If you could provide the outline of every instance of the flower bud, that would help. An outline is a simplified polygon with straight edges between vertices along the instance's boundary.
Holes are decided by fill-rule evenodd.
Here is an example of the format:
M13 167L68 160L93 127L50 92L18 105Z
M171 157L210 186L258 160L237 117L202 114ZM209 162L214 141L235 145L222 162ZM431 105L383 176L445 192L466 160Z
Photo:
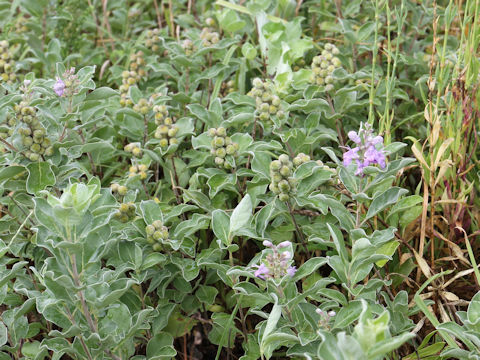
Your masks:
M276 248L282 249L280 248L285 248L289 246L290 246L291 243L288 241L284 241L282 242L276 246L278 247Z
M271 241L265 240L264 239L263 244L265 247L272 247L273 245L273 243Z

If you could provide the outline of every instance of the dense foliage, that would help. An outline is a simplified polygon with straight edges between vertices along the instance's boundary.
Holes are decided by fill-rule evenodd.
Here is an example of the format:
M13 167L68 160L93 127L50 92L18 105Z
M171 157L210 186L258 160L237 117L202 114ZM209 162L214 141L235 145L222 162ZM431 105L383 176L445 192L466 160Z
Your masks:
M476 261L479 251L479 200L478 133L480 114L480 0L453 1L375 0L277 0L147 0L143 1L73 0L0 0L0 360L7 359L344 359L480 359L480 274Z

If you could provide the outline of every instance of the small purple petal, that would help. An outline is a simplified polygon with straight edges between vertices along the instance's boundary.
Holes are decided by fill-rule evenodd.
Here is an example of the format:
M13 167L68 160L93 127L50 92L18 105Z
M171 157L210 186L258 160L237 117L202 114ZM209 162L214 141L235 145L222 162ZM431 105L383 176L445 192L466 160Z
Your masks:
M269 240L264 240L263 243L264 246L267 247L271 247L273 246L272 242L268 241Z
M357 144L359 144L361 143L361 139L357 132L353 131L349 131L348 134L348 136L350 139L351 140Z
M295 274L297 270L295 266L290 266L287 270L287 274L291 277L293 277Z
M363 163L358 160L356 161L357 163L357 168L355 172L356 177L357 176L359 176L363 175L363 170L365 166L364 163Z
M268 275L269 271L269 270L264 263L262 263L257 267L259 268L255 271L254 276L259 278L265 280L265 276L263 275Z
M60 97L64 95L65 87L65 83L61 79L57 77L57 80L53 87L53 89L57 95L57 96L61 96Z
M282 248L288 247L290 244L290 242L288 241L285 241L281 242L281 243L277 245L277 248L281 249Z
M375 145L378 144L383 143L383 137L381 136L377 136L375 137L371 140L371 144Z
M358 159L359 157L358 153L359 149L358 147L351 149L344 153L343 156L343 162L344 166L349 166L352 161Z

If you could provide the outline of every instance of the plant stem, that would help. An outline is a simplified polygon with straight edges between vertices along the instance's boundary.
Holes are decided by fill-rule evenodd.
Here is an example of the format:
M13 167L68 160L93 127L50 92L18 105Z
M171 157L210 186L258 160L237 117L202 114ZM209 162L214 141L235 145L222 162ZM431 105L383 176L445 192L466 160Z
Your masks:
M308 254L308 248L307 248L305 239L296 221L294 214L294 210L289 201L286 201L287 204L291 218L296 230L297 235L306 254Z

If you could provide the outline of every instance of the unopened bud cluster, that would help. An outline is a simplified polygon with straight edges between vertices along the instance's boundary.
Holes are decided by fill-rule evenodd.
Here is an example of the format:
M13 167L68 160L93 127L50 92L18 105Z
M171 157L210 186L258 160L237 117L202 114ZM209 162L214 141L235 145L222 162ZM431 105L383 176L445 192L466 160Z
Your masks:
M128 189L126 186L117 184L118 183L112 183L110 186L110 188L114 194L117 193L121 196L125 196L127 193Z
M21 126L18 131L22 138L22 143L28 150L25 151L25 156L32 161L39 161L42 155L49 156L53 155L53 148L50 141L46 136L46 131L37 117L35 108L29 104L26 100L22 100L20 103L14 106L15 116L16 120L20 122ZM10 118L7 123L13 128L15 124L15 118Z
M138 165L134 165L130 166L129 171L129 177L133 177L137 175L139 175L141 180L145 180L147 177L148 166L144 164L140 164Z
M182 43L181 45L187 56L188 56L192 55L195 51L196 49L194 44L192 40L188 39L185 39Z
M16 80L16 75L14 71L15 63L13 59L13 54L9 45L8 41L4 40L0 42L0 81L11 83Z
M205 48L206 47L212 46L218 43L220 39L220 37L219 33L208 27L204 27L201 32L200 35L201 40L202 38L202 44Z
M125 151L132 154L135 157L141 157L142 155L142 151L138 144L139 143L130 143L124 146L124 151Z
M316 312L320 317L320 319L318 325L323 328L328 329L330 329L330 322L332 318L336 315L336 312L332 310L327 312L317 307Z
M29 20L22 15L21 15L16 19L15 26L15 31L17 34L21 34L27 31L28 31L28 27L26 26Z
M301 69L305 67L306 63L304 59L303 58L299 58L301 59L297 60L293 66L293 70L295 71L299 71Z
M297 167L311 160L310 156L303 153L299 153L296 157L295 156L293 160L293 164L296 168Z
M282 250L290 246L290 241L285 241L275 246L272 242L265 240L263 243L264 246L270 248L271 252L265 257L265 261L258 265L254 274L255 276L264 280L269 279L280 279L287 275L293 277L296 272L296 267L290 265L293 255L288 251Z
M162 245L169 237L169 232L167 227L163 225L163 221L157 220L151 224L146 226L147 242L153 246L153 251L159 251L162 249Z
M325 85L325 90L329 91L333 90L334 86L334 78L332 73L336 69L341 67L341 61L335 56L339 54L338 48L334 44L327 43L324 48L321 54L313 58L312 65L312 69L313 73L310 81L318 85Z
M154 52L157 52L160 48L161 39L160 34L160 29L157 28L152 30L148 30L146 33L145 46L150 49Z
M14 134L14 129L16 121L15 120L12 116L7 116L6 121L1 123L0 126L0 138L5 139L6 139Z
M231 169L231 165L229 161L226 161L227 156L231 156L234 157L238 156L238 151L239 147L238 143L233 142L230 137L227 136L226 129L223 127L215 128L209 128L208 135L212 138L211 143L211 154L215 156L215 164L218 166L222 166L227 169Z
M287 154L283 154L279 156L278 160L273 160L270 165L270 172L271 182L269 188L274 194L278 195L280 201L288 201L291 195L295 194L297 181L293 176L293 169L294 165Z
M116 213L114 214L115 218L119 220L120 222L125 223L131 220L135 217L135 206L133 202L130 202L126 203L122 203Z
M160 139L159 146L166 149L169 145L178 144L178 139L176 138L179 128L173 123L173 119L169 115L166 105L157 105L152 108L155 114L155 121L157 128L154 135L156 139Z
M232 80L227 81L229 82L223 82L220 89L220 96L223 97L227 96L228 94L232 93L236 90L235 87L235 82Z
M146 115L151 110L152 106L152 105L147 99L143 98L142 98L140 99L139 99L138 103L133 106L133 110L138 113L142 115Z
M132 101L129 97L128 92L130 87L139 83L142 78L146 76L146 72L144 69L145 62L142 51L138 51L130 56L130 61L129 70L122 71L122 84L119 89L121 94L120 105L124 107L133 105Z
M252 81L253 86L252 90L247 94L254 98L256 102L256 107L259 114L259 119L265 121L276 115L279 118L283 118L285 114L281 108L281 101L279 97L274 93L274 88L272 83L268 81L263 82L260 78L256 78Z

